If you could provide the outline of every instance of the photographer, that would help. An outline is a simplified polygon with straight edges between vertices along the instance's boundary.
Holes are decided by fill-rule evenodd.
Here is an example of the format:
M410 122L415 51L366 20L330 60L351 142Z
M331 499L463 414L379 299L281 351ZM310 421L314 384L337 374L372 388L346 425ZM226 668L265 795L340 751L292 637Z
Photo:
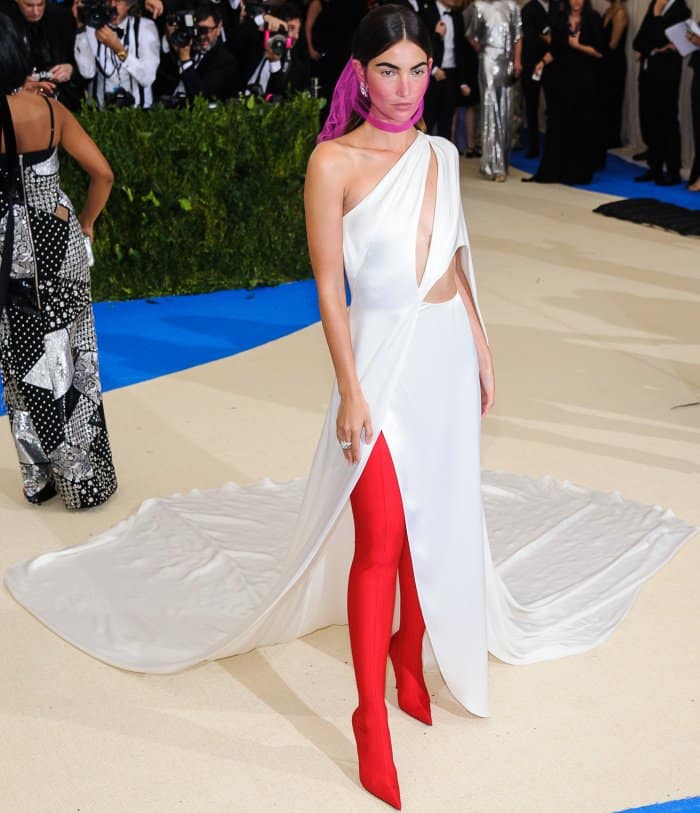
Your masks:
M263 30L259 32L255 66L249 75L245 92L265 97L282 97L288 90L299 91L307 89L309 84L309 65L296 47L301 31L301 11L294 3L285 3L277 9L275 16L265 15Z
M73 11L79 30L75 43L75 60L81 75L86 79L92 80L91 93L100 106L136 106L147 108L152 105L152 86L160 60L160 45L156 27L152 20L133 16L138 0L83 0L74 4Z
M82 83L75 67L73 53L76 28L72 15L67 10L55 5L47 6L46 0L18 0L7 5L7 10L17 32L30 54L33 70L25 85L26 89L39 89L57 98L70 109L75 110L79 107L83 92Z
M171 52L176 60L179 80L176 92L184 91L190 99L198 94L210 99L224 100L234 95L239 87L240 81L237 62L232 53L225 48L221 37L222 27L222 9L219 3L207 2L197 8L194 14L185 12L175 15L178 21L173 25L173 20L166 21L166 39L163 49Z

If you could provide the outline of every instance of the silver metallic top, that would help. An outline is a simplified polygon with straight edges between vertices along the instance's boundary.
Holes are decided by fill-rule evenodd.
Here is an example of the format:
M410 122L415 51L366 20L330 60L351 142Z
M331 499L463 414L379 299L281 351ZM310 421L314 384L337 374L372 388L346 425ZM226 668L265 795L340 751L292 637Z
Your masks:
M464 11L465 29L466 36L475 40L485 49L494 49L507 60L513 61L514 45L522 37L522 29L520 11L517 3L513 0L476 0Z

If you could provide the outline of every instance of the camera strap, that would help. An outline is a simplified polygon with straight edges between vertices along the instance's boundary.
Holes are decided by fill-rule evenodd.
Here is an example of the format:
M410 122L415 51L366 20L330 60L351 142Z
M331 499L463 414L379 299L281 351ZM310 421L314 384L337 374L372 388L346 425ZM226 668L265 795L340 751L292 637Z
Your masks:
M15 133L9 106L5 95L0 93L0 129L3 135L5 146L5 153L7 164L8 182L7 191L8 209L5 232L0 263L0 315L5 306L12 266L14 239L14 205L20 168Z
M134 53L136 58L139 59L139 44L140 16L134 17L129 16L127 19L123 43L125 50L129 47L132 27L131 23L133 22L134 39ZM107 53L107 49L102 43L98 43L98 48L96 62L97 69L104 79L110 78L116 72L121 85L121 62L111 54L114 69L109 75L102 64L101 59L102 52ZM145 92L140 83L129 74L130 86L129 91L133 90L133 85L135 81L138 88L140 106L143 107L145 100ZM93 85L93 96L97 97L97 73Z
M134 42L135 55L138 60L139 56L139 33L141 17L137 16L134 20L134 36L135 44ZM137 82L139 90L139 97L140 107L143 108L145 101L145 92L143 86Z

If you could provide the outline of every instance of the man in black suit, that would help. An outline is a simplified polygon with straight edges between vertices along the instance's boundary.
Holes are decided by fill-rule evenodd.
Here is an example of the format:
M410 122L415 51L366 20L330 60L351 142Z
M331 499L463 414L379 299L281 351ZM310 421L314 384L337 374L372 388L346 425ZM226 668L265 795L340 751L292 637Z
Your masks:
M175 49L178 65L179 77L185 92L190 99L199 94L211 99L223 100L235 95L240 83L238 66L234 55L225 47L221 38L222 24L222 12L220 3L207 2L197 8L195 13L196 33L196 45L193 41L183 47Z
M424 117L429 134L436 126L438 135L451 139L452 125L458 94L468 88L466 77L466 45L462 13L456 10L459 0L430 0L421 8L421 15L430 33L433 46L433 67L429 86L426 94Z
M541 81L533 79L533 73L535 68L549 48L545 37L549 27L549 0L530 0L521 8L522 30L522 56L523 72L521 78L526 111L526 117L528 136L528 148L526 154L528 158L536 157L539 152L539 132L538 119Z

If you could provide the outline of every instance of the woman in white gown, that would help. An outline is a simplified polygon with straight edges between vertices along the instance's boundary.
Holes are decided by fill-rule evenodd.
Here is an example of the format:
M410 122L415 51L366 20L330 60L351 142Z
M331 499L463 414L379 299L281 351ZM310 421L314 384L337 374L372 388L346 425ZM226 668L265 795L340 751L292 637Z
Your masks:
M356 465L351 501L355 525L355 551L348 584L348 623L359 701L353 720L364 787L399 808L400 800L390 742L383 690L399 572L401 625L391 641L391 656L397 681L400 707L430 725L430 699L422 677L421 653L425 623L440 668L453 693L476 714L487 714L486 669L487 646L479 450L480 416L492 405L494 384L490 353L475 303L459 189L459 159L456 147L442 138L431 138L414 129L432 66L429 35L412 11L389 5L367 15L356 32L352 58L335 91L333 108L308 168L306 191L307 230L322 319L339 386L330 410L337 413L335 458ZM345 303L344 271L351 287L352 305L349 315Z
M480 414L493 403L493 376L479 311L459 187L458 157L453 145L415 130L430 65L428 39L409 10L386 6L372 12L358 30L354 53L336 93L325 133L341 137L319 145L310 163L307 190L309 239L324 323L337 377L309 479L279 484L269 482L148 500L127 520L84 544L19 563L4 578L15 599L63 638L103 662L138 672L170 673L207 660L238 654L349 620L359 699L354 721L362 782L370 790L398 807L399 796L384 703L384 678L389 648L403 710L430 724L430 704L422 677L420 649L424 626L438 666L452 694L475 715L487 715L487 649L502 660L518 665L585 651L605 640L628 611L640 587L695 531L664 510L550 481L486 472L480 489L479 452ZM401 594L399 634L389 643L397 572ZM344 306L343 269L353 294L349 314ZM346 507L351 498L357 527L357 546ZM348 603L343 596L354 547ZM482 518L482 492L489 534L488 542Z

